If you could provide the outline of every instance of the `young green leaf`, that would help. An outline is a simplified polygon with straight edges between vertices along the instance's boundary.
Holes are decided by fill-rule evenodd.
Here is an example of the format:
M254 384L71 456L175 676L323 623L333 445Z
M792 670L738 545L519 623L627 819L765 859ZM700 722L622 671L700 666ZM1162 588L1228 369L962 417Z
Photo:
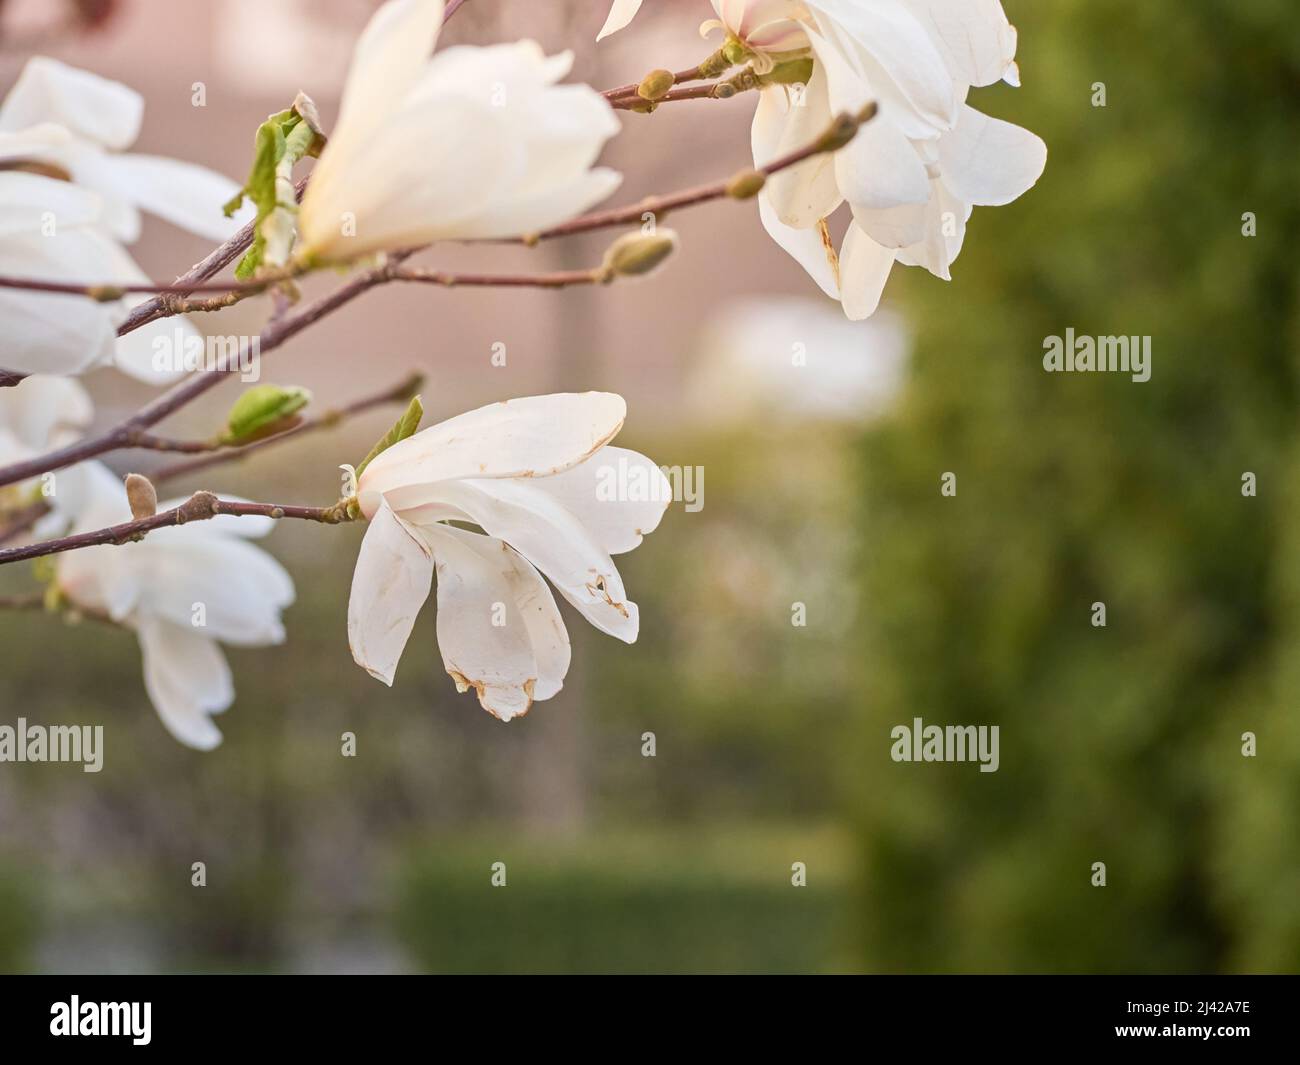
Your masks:
M414 396L406 410L385 436L381 438L356 468L355 473L358 478L369 463L380 454L398 442L411 436L417 431L423 415L423 408L420 396Z

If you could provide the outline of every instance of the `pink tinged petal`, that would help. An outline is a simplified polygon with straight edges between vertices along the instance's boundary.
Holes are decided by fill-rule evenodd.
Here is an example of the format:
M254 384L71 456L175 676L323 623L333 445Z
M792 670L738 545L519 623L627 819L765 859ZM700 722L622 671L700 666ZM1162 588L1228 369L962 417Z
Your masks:
M461 692L474 688L484 709L505 722L526 713L534 700L550 698L560 690L571 659L567 632L549 589L528 562L501 540L442 524L421 530L435 554L438 579L437 639L445 668Z
M905 4L929 33L946 61L956 80L979 86L991 85L1004 77L1014 65L1017 41L1015 29L1009 23L999 0L904 0Z
M387 494L394 509L400 510L437 499L436 482L468 477L486 478L545 477L583 462L617 434L627 413L623 398L611 393L589 392L526 397L493 404L465 413L422 431L382 453L361 473L359 498L363 511L370 516L379 506L381 497Z
M391 686L402 654L420 610L429 596L433 572L433 556L427 543L397 518L386 505L373 516L365 535L354 572L348 614L349 643L355 661L376 678Z
M641 7L642 0L614 0L606 20L597 37L598 41L626 27L633 19Z
M841 276L843 291L843 305L846 316L854 321L869 318L875 313L895 259L894 251L877 244L855 224L848 229L841 255Z
M840 295L838 276L838 256L825 231L820 227L809 229L796 229L780 222L764 191L759 197L759 209L761 222L771 238L804 268L827 296L837 300Z
M233 703L235 693L229 667L217 644L199 631L145 615L138 620L137 627L142 652L146 690L165 727L180 743L202 750L211 750L220 744L223 737L209 716L225 710Z
M979 206L1000 206L1012 202L1034 185L1043 172L1047 157L1047 146L1040 137L1018 126L985 115L971 107L963 106L957 126L939 140L938 151L944 183L957 199Z
M134 142L139 132L143 111L143 99L138 93L124 85L46 57L31 58L0 107L0 130L12 132L47 122L54 122L91 141L113 150L122 150Z

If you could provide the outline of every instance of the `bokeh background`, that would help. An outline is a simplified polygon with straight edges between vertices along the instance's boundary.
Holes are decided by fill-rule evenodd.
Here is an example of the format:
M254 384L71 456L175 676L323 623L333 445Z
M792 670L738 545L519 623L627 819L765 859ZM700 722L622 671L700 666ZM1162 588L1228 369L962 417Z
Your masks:
M1274 972L1300 968L1300 475L1296 235L1300 230L1300 40L1293 0L1004 0L1019 33L1023 87L978 90L972 103L1043 135L1051 151L1045 178L1011 207L977 210L951 283L899 268L880 318L854 327L762 233L752 205L721 204L674 217L684 245L668 271L642 284L555 293L375 292L267 359L267 380L311 386L323 407L423 368L430 421L509 395L602 387L626 395L631 417L620 440L666 464L704 467L704 508L673 507L659 530L619 565L642 614L641 640L630 647L596 634L568 610L575 662L563 693L506 727L454 692L436 653L431 610L420 621L391 692L354 667L346 648L345 605L360 529L280 528L267 543L299 583L284 648L230 652L239 692L216 753L188 752L164 733L145 695L132 635L33 615L0 617L0 722L104 723L107 765L97 776L61 765L0 765L0 968L12 971L651 971ZM303 88L332 116L352 40L373 6L362 0L142 0L72 4L0 3L0 87L37 51L128 81L148 100L140 147L244 174L256 124ZM632 30L594 47L606 3L470 0L446 39L482 43L525 36L578 53L575 77L606 87L700 59L704 0L650 1ZM751 98L628 114L607 158L628 176L619 201L729 174L746 164ZM303 502L333 500L339 462L356 461L391 419L388 411L183 485ZM1001 726L1001 769L892 763L889 730L914 718ZM1044 374L1043 338L1065 331L1153 336L1153 378ZM429 261L470 267L563 269L597 262L607 235L531 251L448 248ZM205 244L157 223L135 250L153 276L170 276L204 254ZM108 372L90 380L104 422L141 400L141 391ZM234 396L226 388L174 427L206 434ZM254 333L267 309L253 300L222 316L221 331ZM117 469L151 469L150 456L118 456ZM191 862L207 863L208 886L190 887ZM340 757L342 732L357 734L358 756ZM491 863L506 862L508 886L490 886ZM946 471L959 476L955 499L938 491ZM1092 626L1092 603L1107 603L1107 627Z

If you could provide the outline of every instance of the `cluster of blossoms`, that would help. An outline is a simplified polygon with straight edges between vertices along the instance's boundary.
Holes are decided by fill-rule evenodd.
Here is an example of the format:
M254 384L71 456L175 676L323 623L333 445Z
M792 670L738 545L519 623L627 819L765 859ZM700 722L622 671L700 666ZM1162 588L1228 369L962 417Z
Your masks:
M579 217L617 189L621 175L596 164L604 145L620 129L609 95L563 81L573 56L549 56L534 42L434 50L446 12L443 0L392 0L377 11L356 44L336 123L326 139L310 100L267 121L248 186L175 160L126 153L141 125L142 101L127 87L40 57L31 61L0 110L0 277L50 283L94 278L96 292L0 285L1 368L15 384L0 391L0 466L29 463L0 486L0 515L38 507L42 517L5 537L84 537L159 513L151 484L145 504L99 461L53 462L32 478L30 461L80 439L95 417L89 396L72 377L106 364L158 385L185 371L153 361L157 331L178 328L166 314L129 324L126 287L150 284L124 248L139 236L141 208L198 234L225 241L252 217L250 274L265 290L322 265L376 264L437 241L526 238ZM647 457L611 445L627 414L620 396L592 392L512 399L415 431L418 416L368 456L328 519L368 521L352 585L346 628L356 663L389 685L437 576L437 642L447 674L494 716L508 721L559 692L570 663L569 638L551 586L598 630L632 643L639 619L613 561L659 525L672 489ZM967 106L970 87L1017 80L1014 32L995 0L713 0L728 62L761 74L752 139L763 225L855 319L871 315L895 260L947 277L974 205L1006 204L1035 183L1046 151L1035 136ZM278 562L250 541L268 533L282 509L267 514L222 513L56 553L45 603L101 617L136 632L142 650L146 690L168 731L188 746L209 750L222 739L212 717L232 705L235 687L219 645L268 645L285 638L280 614L294 601L294 584ZM590 280L642 271L663 256L625 236ZM865 116L872 107L877 117L848 139L778 169L771 162L818 141L841 115ZM614 467L638 470L649 490L614 500L597 490L603 474ZM306 154L317 158L300 205L294 204L290 170ZM826 220L847 202L852 220L837 253ZM627 25L640 0L617 0L602 36Z
M947 281L974 207L1010 204L1036 183L1046 164L1046 146L1038 136L1009 123L988 117L967 104L970 89L1003 81L1018 86L1017 37L998 0L711 0L717 17L703 28L722 28L736 53L749 58L760 72L813 59L810 77L796 87L777 83L761 89L752 129L754 161L759 166L814 138L835 113L853 113L875 102L879 114L840 153L816 157L773 178L760 195L761 218L769 234L804 267L828 295L840 299L850 319L873 315L894 263L922 267ZM628 25L640 6L640 0L615 0L602 36ZM845 203L852 217L838 253L830 237L826 220Z

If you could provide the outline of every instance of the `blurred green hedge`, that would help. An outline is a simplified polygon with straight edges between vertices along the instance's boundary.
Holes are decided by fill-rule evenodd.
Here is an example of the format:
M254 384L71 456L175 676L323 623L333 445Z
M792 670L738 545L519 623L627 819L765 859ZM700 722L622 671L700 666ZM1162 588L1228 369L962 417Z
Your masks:
M422 970L464 973L590 973L815 972L851 964L844 838L823 829L712 827L704 833L626 826L567 841L505 834L493 843L491 830L480 830L471 838L432 841L419 848L399 873L395 911L397 936ZM807 887L792 886L792 864L798 860L807 868ZM506 886L490 884L495 862L505 863Z
M869 687L854 808L866 877L861 895L868 966L888 970L1154 971L1293 970L1300 964L1300 604L1296 234L1300 232L1300 40L1290 0L1189 3L1182 0L1054 0L1053 4L1006 3L1020 34L1024 89L981 90L972 103L1043 134L1051 151L1044 180L1016 205L976 212L950 287L914 272L898 286L921 328L914 378L900 416L871 435L863 452L864 584L869 624L863 638ZM1001 771L981 776L972 765L906 765L889 760L889 728L919 715L929 722L1001 725ZM1045 374L1042 342L1072 326L1082 335L1151 334L1154 371L1145 385L1118 374ZM942 472L958 473L958 497L940 496ZM1244 731L1258 734L1258 757L1241 756ZM1107 887L1090 886L1094 861L1107 863ZM1244 471L1258 475L1258 498L1241 495ZM1092 603L1107 603L1107 627L1092 627ZM1258 236L1243 236L1243 213L1257 214ZM1106 83L1107 107L1091 106L1096 82Z

